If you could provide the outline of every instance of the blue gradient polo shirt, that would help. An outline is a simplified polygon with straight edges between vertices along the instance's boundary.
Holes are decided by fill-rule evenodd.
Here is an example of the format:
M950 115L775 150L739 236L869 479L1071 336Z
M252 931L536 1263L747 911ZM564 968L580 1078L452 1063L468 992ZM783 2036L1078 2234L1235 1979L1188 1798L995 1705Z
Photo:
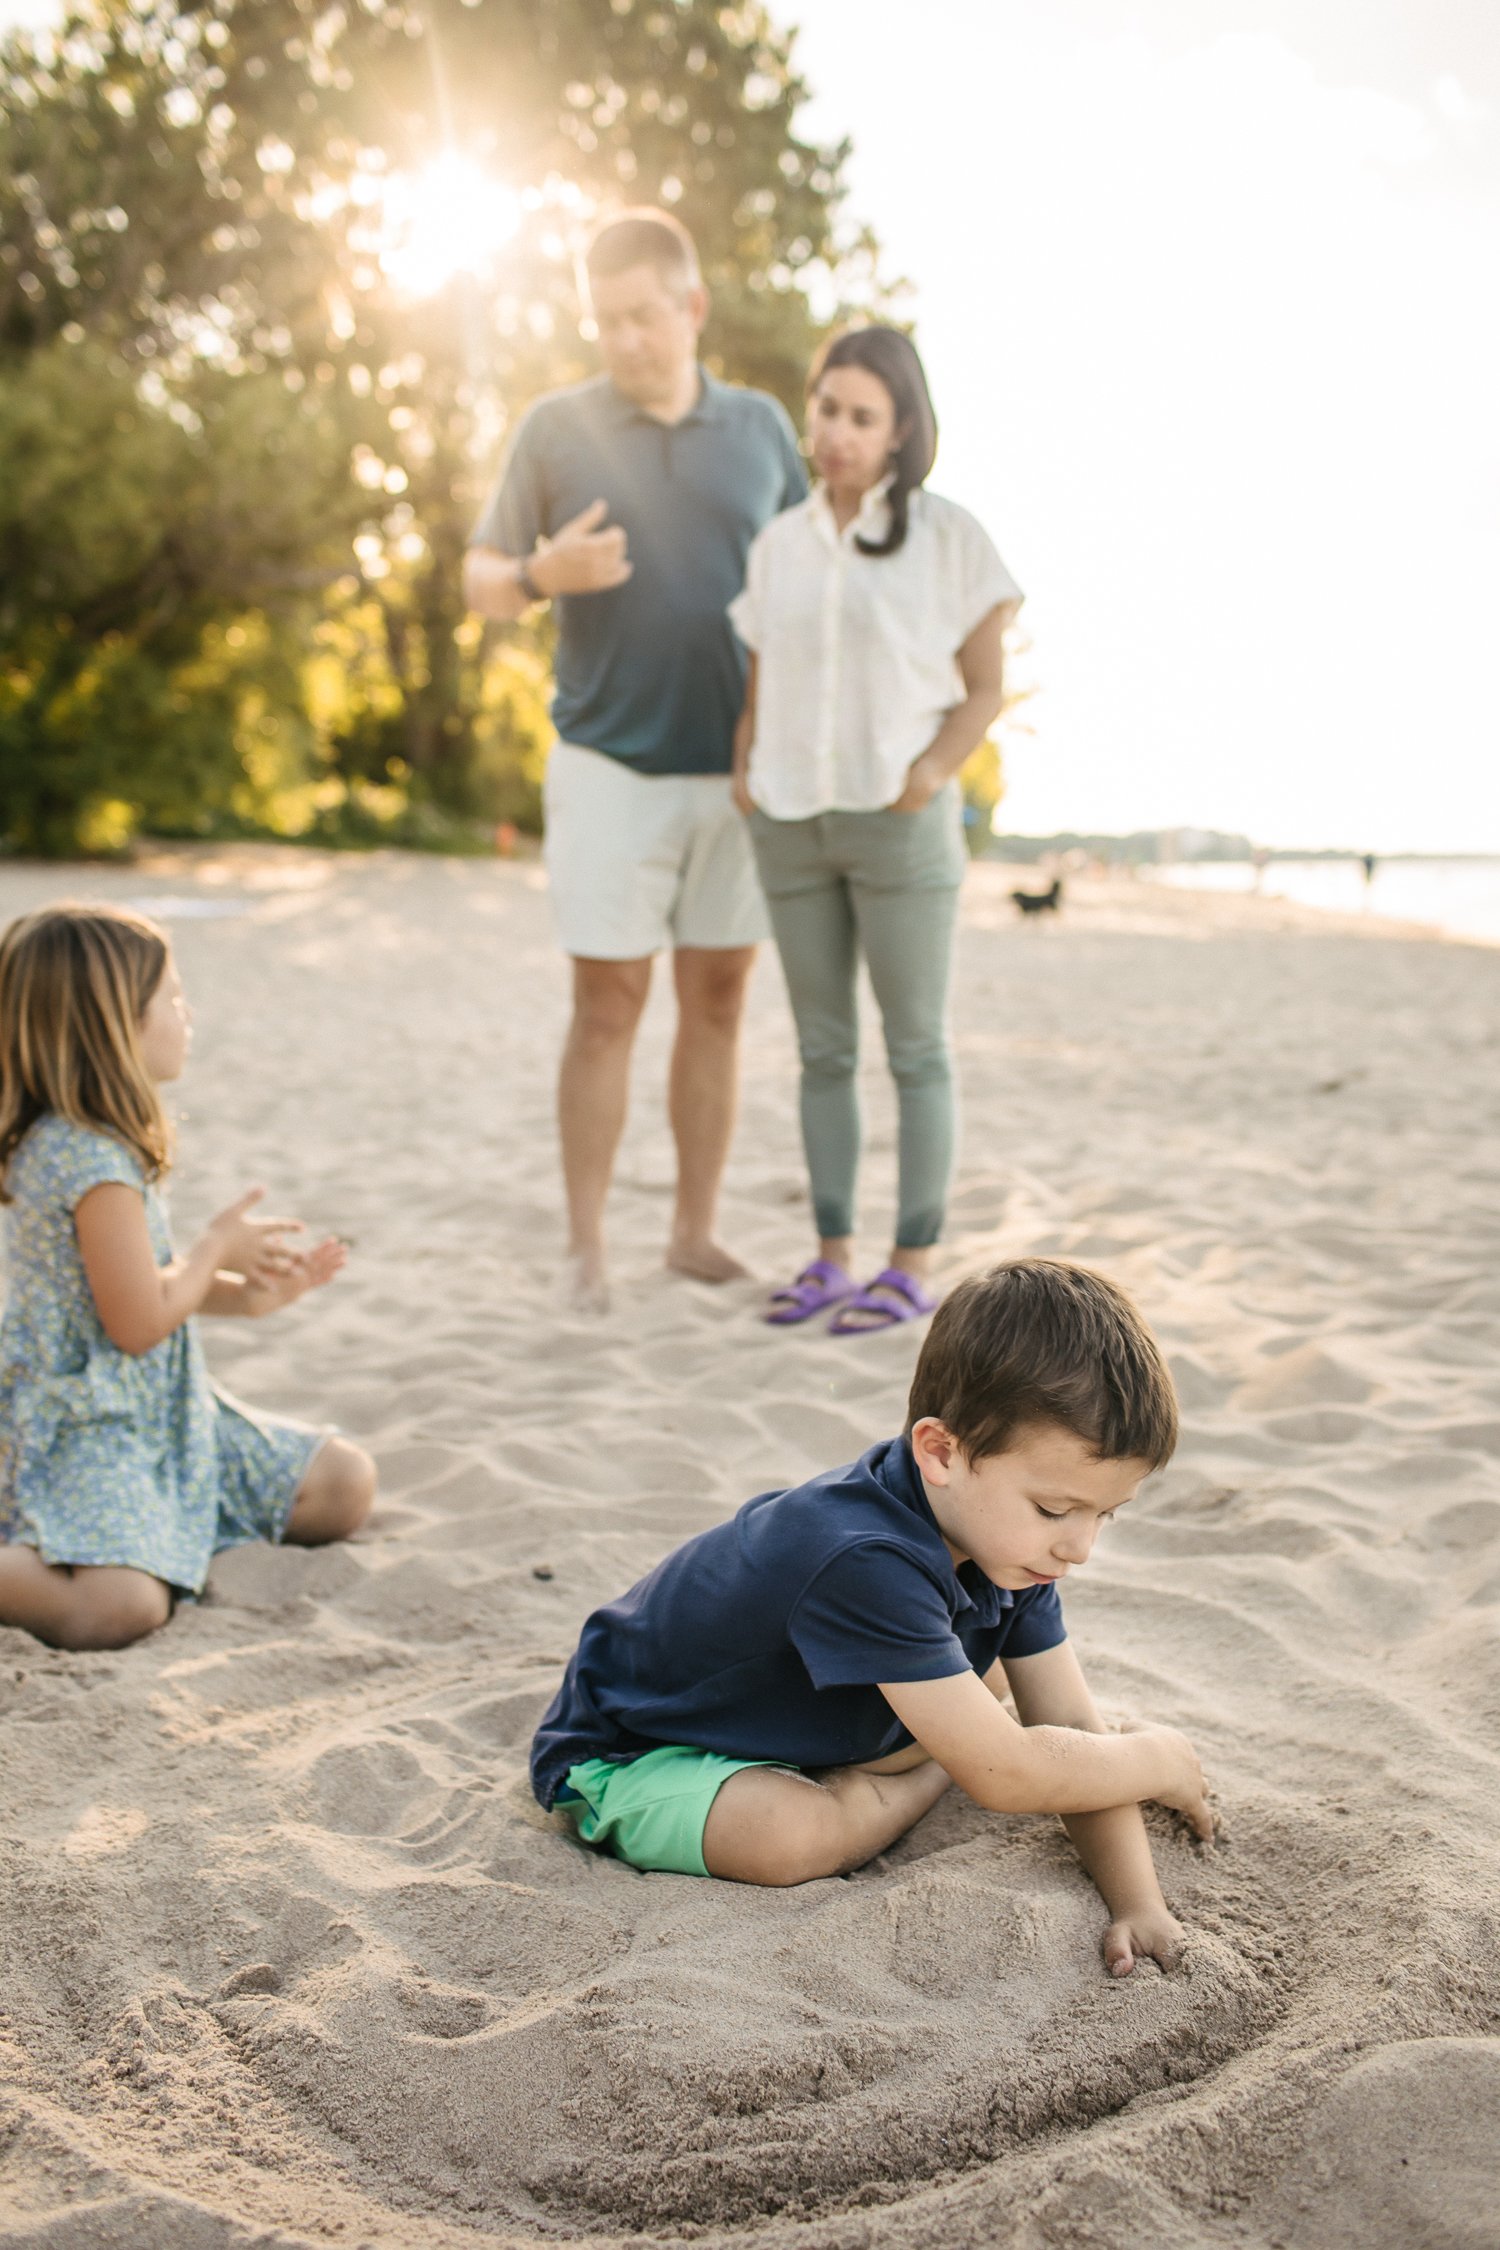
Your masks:
M906 1437L878 1444L853 1464L749 1501L732 1519L686 1542L619 1600L594 1611L532 1745L531 1776L539 1802L550 1808L571 1766L590 1757L627 1761L664 1745L684 1745L731 1756L819 1769L877 1759L912 1741L876 1685L988 1672L998 1657L1029 1657L1067 1637L1055 1585L1014 1592L994 1586L972 1561L956 1567L937 1527Z
M559 597L553 602L558 628L552 717L562 740L608 755L644 774L727 774L745 686L746 658L725 612L743 586L746 553L757 532L778 512L805 497L808 487L791 424L780 404L766 394L721 383L702 371L699 401L682 421L666 426L635 405L604 376L538 400L523 419L471 543L523 557L600 497L608 504L608 522L624 527L633 576L617 589Z

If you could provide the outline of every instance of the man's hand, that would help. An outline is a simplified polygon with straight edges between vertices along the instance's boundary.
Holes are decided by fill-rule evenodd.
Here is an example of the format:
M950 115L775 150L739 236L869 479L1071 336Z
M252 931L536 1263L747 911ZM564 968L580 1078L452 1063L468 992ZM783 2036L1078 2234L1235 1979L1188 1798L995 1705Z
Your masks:
M633 567L627 558L626 532L619 524L601 528L608 511L606 501L599 498L539 546L527 564L532 583L549 598L562 594L577 594L608 590L623 584L632 574Z
M925 809L943 786L947 777L935 771L930 761L930 754L925 752L915 759L908 771L902 794L886 809L903 814L915 814Z
M1143 1901L1141 1905L1118 1914L1105 1931L1103 1942L1104 1961L1110 1974L1118 1978L1130 1974L1138 1959L1153 1958L1165 1972L1177 1967L1185 1941L1185 1932L1159 1898Z
M731 776L730 794L732 803L742 815L748 817L755 809L754 801L750 794L746 775L737 770Z
M237 1308L247 1316L256 1317L281 1309L306 1293L331 1281L347 1264L347 1246L336 1237L329 1237L304 1251L287 1254L284 1264L278 1271L264 1271L246 1279Z

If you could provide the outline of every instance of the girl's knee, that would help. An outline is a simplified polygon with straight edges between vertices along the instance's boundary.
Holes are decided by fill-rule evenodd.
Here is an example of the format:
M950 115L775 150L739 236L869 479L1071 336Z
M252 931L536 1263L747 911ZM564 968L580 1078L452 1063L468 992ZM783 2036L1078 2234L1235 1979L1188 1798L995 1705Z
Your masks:
M377 1486L377 1468L371 1456L361 1448L339 1437L329 1440L320 1458L326 1475L323 1514L328 1527L321 1535L325 1538L348 1537L364 1524L372 1508Z
M376 1463L363 1449L341 1438L331 1438L320 1448L301 1487L287 1526L286 1537L294 1543L319 1544L349 1537L365 1523L373 1504L377 1485Z
M102 1584L90 1573L75 1574L76 1595L54 1636L58 1645L72 1651L109 1650L123 1648L149 1635L167 1622L173 1605L170 1590L164 1583L141 1572L109 1572L109 1584Z

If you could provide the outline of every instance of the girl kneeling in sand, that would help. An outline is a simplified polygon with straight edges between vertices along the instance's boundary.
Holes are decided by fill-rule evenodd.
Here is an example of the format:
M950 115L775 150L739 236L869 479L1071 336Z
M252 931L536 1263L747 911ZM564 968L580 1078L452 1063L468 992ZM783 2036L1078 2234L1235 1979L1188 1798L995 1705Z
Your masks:
M0 1324L0 1620L67 1649L123 1647L166 1622L176 1590L200 1591L215 1551L256 1538L314 1544L347 1536L366 1519L375 1491L375 1465L358 1447L300 1425L251 1413L212 1388L193 1315L270 1313L334 1278L346 1255L335 1239L298 1251L287 1246L300 1222L251 1217L258 1187L216 1216L187 1255L174 1258L159 1183L170 1165L169 1133L158 1089L182 1072L191 1022L166 936L145 918L107 907L61 906L21 917L0 937L0 1199L10 1205L7 1306Z

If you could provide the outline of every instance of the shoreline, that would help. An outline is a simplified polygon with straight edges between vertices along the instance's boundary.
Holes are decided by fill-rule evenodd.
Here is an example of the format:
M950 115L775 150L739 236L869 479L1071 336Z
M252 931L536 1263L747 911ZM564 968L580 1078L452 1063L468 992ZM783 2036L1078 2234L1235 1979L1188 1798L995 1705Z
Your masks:
M1191 937L1211 934L1288 932L1468 946L1488 950L1500 949L1500 936L1448 929L1437 922L1300 902L1274 893L1179 885L1159 879L1161 870L1145 863L1138 868L1096 865L1062 875L1066 888L1063 916L1094 928ZM45 895L89 894L92 882L104 883L111 897L135 875L150 883L178 878L224 899L241 886L249 893L314 890L331 881L339 868L384 862L508 869L546 887L539 846L529 839L509 854L433 854L383 846L353 852L267 838L214 843L144 841L127 860L59 862L0 858L0 889L11 880L40 885ZM1046 888L1039 863L982 856L968 862L964 885L991 910L1009 906L1010 890ZM1458 855L1402 855L1415 862ZM1473 862L1488 864L1492 855L1475 854ZM1044 915L1034 926L1044 929L1054 918Z
M1383 916L1373 911L1346 912L1337 908L1310 905L1272 894L1211 889L1160 881L1150 867L1131 873L1116 868L1065 875L1064 915L1078 915L1093 926L1147 931L1160 935L1197 935L1290 933L1474 946L1492 950L1500 940L1449 931L1433 923ZM1008 903L1010 890L1046 888L1036 867L1026 863L979 859L970 868Z

